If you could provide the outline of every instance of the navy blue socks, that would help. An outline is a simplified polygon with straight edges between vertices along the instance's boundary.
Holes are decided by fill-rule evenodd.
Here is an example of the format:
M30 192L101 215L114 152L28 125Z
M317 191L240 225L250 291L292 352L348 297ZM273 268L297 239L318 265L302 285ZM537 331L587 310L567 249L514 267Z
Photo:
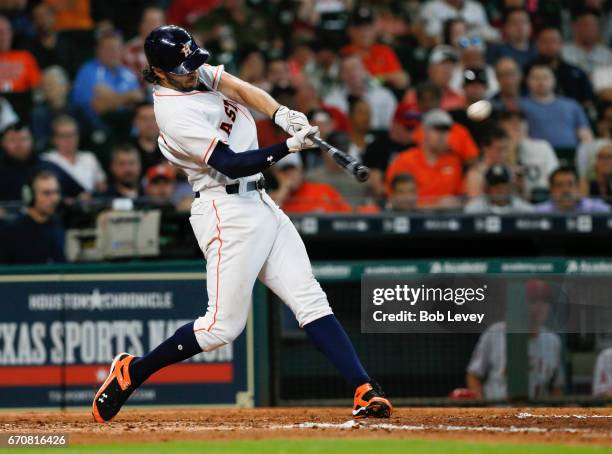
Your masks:
M179 327L174 334L145 356L134 359L129 367L129 371L133 384L138 386L150 377L154 373L162 368L189 358L203 351L197 342L194 331L194 321Z
M303 327L314 344L332 363L346 380L349 383L355 388L371 380L362 365L347 334L334 315L330 314L314 321Z

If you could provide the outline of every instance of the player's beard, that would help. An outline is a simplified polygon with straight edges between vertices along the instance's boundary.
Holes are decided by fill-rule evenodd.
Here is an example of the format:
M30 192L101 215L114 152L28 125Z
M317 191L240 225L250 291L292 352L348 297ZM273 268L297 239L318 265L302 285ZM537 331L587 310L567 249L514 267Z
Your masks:
M179 77L167 74L166 82L175 90L183 92L187 92L195 90L198 86L199 81L198 79L197 72L195 72L189 77Z

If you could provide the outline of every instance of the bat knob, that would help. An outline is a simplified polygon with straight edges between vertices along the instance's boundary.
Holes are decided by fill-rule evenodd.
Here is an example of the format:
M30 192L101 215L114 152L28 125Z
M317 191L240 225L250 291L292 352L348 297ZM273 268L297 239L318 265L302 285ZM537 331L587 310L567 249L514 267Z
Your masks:
M355 167L354 173L355 177L359 182L363 182L367 181L369 177L370 169L367 167L363 165L359 165Z

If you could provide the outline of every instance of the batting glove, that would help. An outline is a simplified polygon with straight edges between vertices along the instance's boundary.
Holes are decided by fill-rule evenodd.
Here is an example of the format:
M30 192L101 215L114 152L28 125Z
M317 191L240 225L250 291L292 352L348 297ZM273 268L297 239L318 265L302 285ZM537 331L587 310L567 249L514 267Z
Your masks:
M280 106L273 115L273 121L287 133L293 136L304 128L312 127L304 113L292 110L285 106Z
M304 127L293 136L287 139L286 143L288 148L290 152L296 152L300 151L304 149L312 148L316 147L315 143L310 138L319 134L319 128L316 126L310 126Z

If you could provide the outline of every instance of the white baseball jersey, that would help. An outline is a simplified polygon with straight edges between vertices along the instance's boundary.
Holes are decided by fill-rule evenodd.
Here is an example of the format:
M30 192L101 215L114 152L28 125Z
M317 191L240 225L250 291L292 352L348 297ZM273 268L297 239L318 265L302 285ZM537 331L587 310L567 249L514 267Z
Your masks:
M258 278L289 306L301 326L332 313L327 297L314 277L305 247L292 222L264 190L247 191L244 182L260 178L260 173L233 181L207 164L213 149L220 142L226 143L237 153L258 148L255 122L246 107L230 100L217 90L224 68L205 65L198 70L200 79L209 90L183 93L169 88L155 86L154 99L155 116L160 129L159 145L164 156L175 166L185 170L194 190L200 192L200 197L194 199L191 209L190 223L206 261L208 304L206 313L194 321L195 336L202 350L210 351L234 340L244 329L248 316L254 283ZM225 185L241 181L239 194L227 194Z
M594 370L592 391L594 396L603 396L608 393L612 393L612 347L600 352Z
M483 387L483 394L486 399L507 399L506 341L506 322L499 322L492 325L482 333L475 348L467 370L471 373L484 380ZM548 395L551 387L563 387L564 380L563 371L561 365L561 343L558 335L547 330L543 327L540 333L534 337L530 337L528 344L528 358L529 370L528 374L529 390L529 397L533 398L544 397Z
M247 108L227 98L217 89L224 66L212 66L204 64L198 69L199 79L209 89L205 91L196 90L184 93L166 87L156 86L154 90L154 107L156 119L160 130L158 141L160 149L171 164L184 170L195 192L203 192L207 194L225 194L225 185L237 182L222 174L206 164L216 145L220 142L227 144L234 152L241 152L258 148L257 133L254 120ZM246 177L245 181L258 179L262 174L257 174L251 177Z

